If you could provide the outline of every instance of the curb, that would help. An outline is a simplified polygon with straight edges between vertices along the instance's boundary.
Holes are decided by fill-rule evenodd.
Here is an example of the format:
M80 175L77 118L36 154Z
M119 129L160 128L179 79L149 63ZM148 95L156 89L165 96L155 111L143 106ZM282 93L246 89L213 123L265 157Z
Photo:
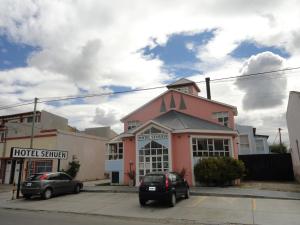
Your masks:
M279 197L265 196L260 195L242 194L241 195L237 194L216 193L210 193L202 192L204 193L190 191L190 195L195 196L206 196L225 197L244 198L257 198L264 199L291 200L300 200L300 198ZM138 193L138 190L89 190L83 189L82 192L93 193Z
M126 216L110 215L104 214L75 212L65 211L52 210L32 209L27 209L8 207L1 207L0 205L0 209L13 210L19 211L38 212L45 212L62 213L79 215L92 216L100 216L104 217L130 221L137 221L144 222L170 224L184 224L213 225L217 225L214 223L202 223L196 220L179 219L167 218L150 218L134 217ZM250 225L250 224L230 223L223 223L223 225Z

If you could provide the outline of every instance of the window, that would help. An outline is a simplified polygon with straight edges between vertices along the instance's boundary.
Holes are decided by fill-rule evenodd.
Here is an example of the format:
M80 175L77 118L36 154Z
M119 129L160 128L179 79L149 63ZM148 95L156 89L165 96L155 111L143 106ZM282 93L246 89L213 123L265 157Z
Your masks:
M230 156L230 150L229 139L212 139L198 138L194 138L192 139L193 157L215 157L222 156L220 157Z
M4 142L5 140L5 133L4 132L0 132L0 142Z
M139 161L138 168L139 176L139 180L145 175L151 172L165 171L169 171L169 162L168 139L168 134L162 130L155 127L151 127L143 132L137 136L138 141L144 144L138 149Z
M117 143L112 143L108 145L107 156L108 160L114 160L123 159L123 143L121 142Z
M228 127L228 122L229 118L228 116L228 112L217 112L213 113L214 117L217 118L218 122L223 125L227 127Z
M33 161L32 164L34 167L34 173L50 172L52 172L52 161Z
M27 117L27 123L32 123L33 121L33 117L31 116L29 117Z
M256 151L259 152L264 152L264 143L262 139L257 139L255 140L256 144Z
M140 124L140 122L138 121L129 121L127 122L128 126L128 130L134 129L135 128L139 126Z
M239 138L240 149L240 153L245 154L245 153L249 153L250 152L250 148L248 135L240 135Z
M178 87L180 88L176 88L176 90L184 93L190 93L189 88L187 87Z

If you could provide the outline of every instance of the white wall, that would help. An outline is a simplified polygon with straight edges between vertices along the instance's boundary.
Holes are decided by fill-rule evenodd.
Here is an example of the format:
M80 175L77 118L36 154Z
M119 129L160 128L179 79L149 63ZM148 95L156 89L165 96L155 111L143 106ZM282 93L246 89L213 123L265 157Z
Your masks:
M287 124L289 133L289 137L290 143L293 166L295 178L300 182L300 93L298 92L290 92L288 105L286 117L287 119ZM297 140L298 142L298 147L297 144Z
M239 137L241 135L248 135L249 145L249 149L241 149L240 142L240 138L238 138L238 140L239 146L238 144L239 149L239 153L240 155L247 154L255 154L255 150L256 146L253 131L253 127L250 126L236 125L236 128L238 132Z
M80 169L77 175L76 179L83 180L87 180L104 179L105 165L105 153L106 147L105 145L106 139L89 135L86 135L78 133L74 133L62 131L58 131L57 144L57 149L61 150L65 150L69 152L68 155L68 160L61 160L61 168L67 169L69 161L72 161L72 156L75 155L79 161L80 165Z
M269 146L267 141L267 137L262 136L264 135L259 135L255 136L253 131L253 127L252 126L236 125L236 128L238 132L239 137L242 135L248 135L249 145L249 147L250 148L246 149L241 148L240 143L240 138L238 138L239 155L250 154L266 154L270 153L269 150ZM262 151L257 151L256 140L262 140L263 142L264 150Z

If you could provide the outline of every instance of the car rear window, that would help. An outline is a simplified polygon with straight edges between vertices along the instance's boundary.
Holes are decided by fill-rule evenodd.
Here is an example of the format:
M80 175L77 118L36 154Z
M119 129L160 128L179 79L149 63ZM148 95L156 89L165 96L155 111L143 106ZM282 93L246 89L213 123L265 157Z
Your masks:
M159 183L163 182L164 178L164 175L146 175L144 178L144 182L147 183Z
M35 174L31 175L31 176L27 178L27 181L39 181L42 176L46 177L45 176L45 174Z

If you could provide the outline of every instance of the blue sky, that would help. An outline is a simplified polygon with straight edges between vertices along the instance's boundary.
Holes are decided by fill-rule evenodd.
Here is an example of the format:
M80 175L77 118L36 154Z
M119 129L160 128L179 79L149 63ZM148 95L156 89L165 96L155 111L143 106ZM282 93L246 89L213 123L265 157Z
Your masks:
M141 49L142 54L150 58L150 59L157 58L163 61L163 69L177 77L187 77L196 74L203 73L203 71L195 69L194 65L202 60L196 57L197 49L205 44L214 37L214 30L198 33L191 34L181 33L170 35L166 43L163 45L156 44L154 48L147 46ZM27 64L27 59L33 52L38 50L38 48L23 44L14 43L4 36L0 36L0 70L6 70L21 67L25 67ZM264 46L248 40L247 40L240 43L236 49L229 54L235 59L248 58L252 55L267 51L270 51L283 57L286 58L290 57L289 53L282 49L271 46ZM115 91L126 91L131 89L123 86L115 86L113 85L108 87ZM193 49L189 49L187 45L193 46Z
M197 52L197 48L198 48L205 44L214 37L214 30L200 33L192 34L186 34L182 33L176 34L171 35L165 45L157 45L152 49L148 46L142 49L143 54L151 58L158 58L163 61L164 65L163 68L168 72L173 74L177 77L185 77L201 73L204 71L194 69L194 64L201 62L201 59L196 57ZM237 48L232 51L229 55L236 59L248 58L259 53L267 51L273 52L275 54L279 55L284 58L290 57L289 53L283 49L272 46L267 46L259 45L253 41L245 40L239 44ZM195 48L192 50L187 48L187 44L192 44Z
M11 41L5 36L0 36L0 70L13 69L11 68L23 67L27 65L27 59L28 57L32 52L37 50L38 49L24 44L20 44L14 43Z

